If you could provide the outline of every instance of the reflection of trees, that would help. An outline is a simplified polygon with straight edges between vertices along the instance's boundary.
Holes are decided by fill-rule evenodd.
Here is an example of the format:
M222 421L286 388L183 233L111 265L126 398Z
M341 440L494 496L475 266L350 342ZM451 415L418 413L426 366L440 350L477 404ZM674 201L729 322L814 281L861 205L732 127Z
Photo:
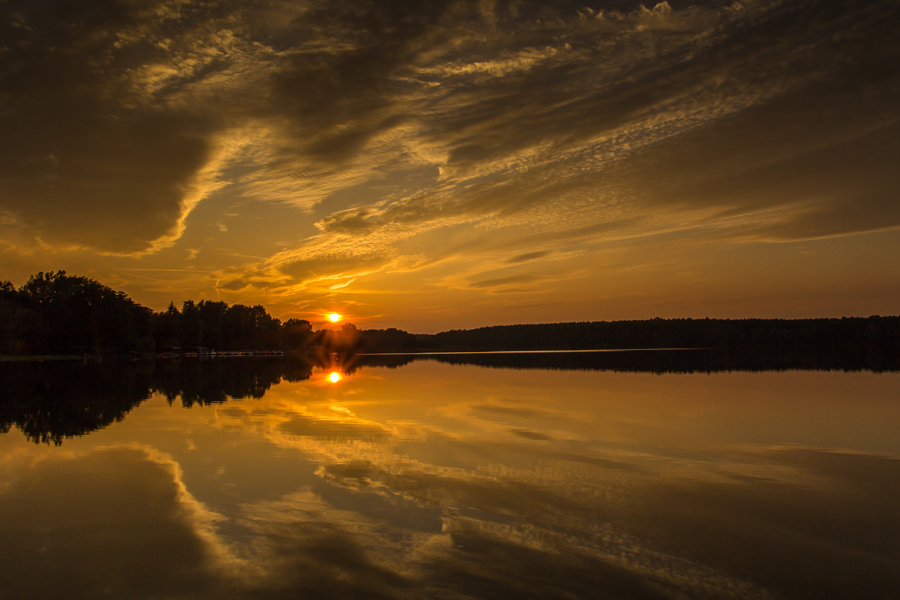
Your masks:
M189 360L160 363L154 374L153 389L167 397L170 403L180 398L183 406L204 405L224 402L230 399L252 398L261 399L269 388L280 381L284 370L282 361L262 358L239 357L213 360Z
M900 371L898 352L866 352L865 347L856 351L847 347L812 347L804 346L776 347L759 345L721 350L636 350L591 352L448 354L360 355L355 366L373 366L397 368L416 360L432 360L449 364L468 365L507 369L543 369L567 371L578 370L582 371L599 370L629 372L680 373L742 371L815 370L855 370Z
M268 389L283 378L290 381L308 380L314 367L307 361L275 358L243 358L146 363L117 361L72 361L0 363L0 432L8 432L13 426L23 432L28 439L37 443L61 444L64 439L84 435L123 419L125 415L155 392L165 395L171 402L179 398L184 407L222 402L236 398L262 398Z
M291 354L286 356L282 363L283 367L283 380L290 382L296 382L308 380L311 377L313 368L309 361L303 359L303 355Z
M7 431L13 426L22 431L30 441L61 444L63 439L83 435L123 419L125 415L149 396L152 366L141 366L134 363L65 362L45 363L0 363L0 379L2 390L2 401L0 405L0 430Z
M178 400L185 407L226 402L231 399L262 398L269 388L283 380L297 382L310 379L314 369L324 369L350 373L354 370L355 359L351 352L328 352L319 348L319 352L295 353L285 357L242 357L150 362L104 361L0 362L0 432L7 432L13 427L22 431L30 441L59 444L65 439L86 434L123 419L125 415L155 392L162 394L172 403Z
M849 352L845 348L748 346L740 349L714 350L646 350L615 352L455 354L414 355L356 355L350 350L328 352L322 347L303 353L290 353L284 357L244 357L150 363L118 362L40 362L0 363L0 431L5 432L16 426L31 441L59 444L66 438L83 435L120 420L153 392L159 392L173 402L179 399L183 406L206 405L238 398L262 398L269 388L282 380L297 382L310 379L314 370L335 371L348 375L365 366L401 367L415 360L434 360L447 363L510 369L599 370L665 373L685 373L741 370L752 371L796 369L898 371L900 367L897 354Z

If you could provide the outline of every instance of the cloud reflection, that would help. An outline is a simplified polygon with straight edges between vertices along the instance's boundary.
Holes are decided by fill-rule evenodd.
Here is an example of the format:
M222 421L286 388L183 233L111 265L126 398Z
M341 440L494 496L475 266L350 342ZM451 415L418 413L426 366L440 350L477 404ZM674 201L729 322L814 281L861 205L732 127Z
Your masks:
M0 487L0 556L13 568L0 572L0 583L18 597L42 597L54 593L94 596L106 589L127 597L265 598L308 597L493 597L732 598L800 597L812 593L821 598L874 597L900 589L895 567L900 535L900 468L892 429L896 376L865 373L802 373L671 375L485 370L434 363L408 365L401 379L391 371L363 368L337 388L302 380L273 385L262 398L236 398L220 404L171 405L159 394L135 409L124 422L56 448L33 445L15 431L0 437L4 486ZM828 426L812 428L819 445L800 443L805 426L819 419L847 437L829 438ZM792 446L759 441L772 433L793 436Z
M84 454L44 459L0 497L0 520L4 524L0 546L5 568L0 576L5 593L18 598L43 598L55 596L92 597L103 592L135 598L209 593L236 566L236 559L214 530L221 517L209 512L188 493L180 479L180 470L174 462L142 447L110 447Z

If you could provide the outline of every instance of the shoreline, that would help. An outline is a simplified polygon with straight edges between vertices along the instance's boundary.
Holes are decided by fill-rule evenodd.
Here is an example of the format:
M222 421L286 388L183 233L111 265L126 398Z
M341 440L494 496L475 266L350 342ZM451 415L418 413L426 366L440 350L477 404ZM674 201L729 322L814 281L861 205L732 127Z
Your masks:
M59 361L77 361L82 360L86 361L93 360L102 360L102 357L91 355L0 355L0 362L30 362Z

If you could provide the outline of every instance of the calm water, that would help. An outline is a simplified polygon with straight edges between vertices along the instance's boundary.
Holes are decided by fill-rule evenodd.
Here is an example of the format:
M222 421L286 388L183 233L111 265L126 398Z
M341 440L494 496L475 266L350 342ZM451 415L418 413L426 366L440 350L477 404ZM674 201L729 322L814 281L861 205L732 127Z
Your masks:
M332 383L329 369L230 362L154 367L4 366L0 445L0 588L2 598L665 598L900 598L900 373L825 371L668 373L560 369L557 355L554 369L509 369L418 360L396 368L359 366Z

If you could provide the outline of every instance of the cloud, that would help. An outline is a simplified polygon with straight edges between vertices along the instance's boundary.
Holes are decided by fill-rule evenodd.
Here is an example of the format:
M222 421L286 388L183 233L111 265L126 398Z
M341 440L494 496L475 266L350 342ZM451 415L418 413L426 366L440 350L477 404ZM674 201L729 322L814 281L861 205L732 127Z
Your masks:
M214 269L223 289L289 294L318 287L349 293L369 275L409 272L506 246L511 254L492 253L497 278L542 277L542 273L507 271L548 256L559 257L578 240L587 245L661 233L760 242L851 235L900 226L890 190L895 190L900 87L896 68L900 47L889 25L898 19L896 2L868 0L844 11L822 0L664 3L647 6L625 1L601 3L446 0L413 5L397 0L250 4L229 0L199 4L168 0L144 3L46 3L41 7L15 0L2 33L0 84L4 138L0 151L0 215L21 244L135 255L156 252L184 236L194 207L214 196L295 207L300 232L276 253L243 265L223 257ZM455 246L448 230L469 231L473 247Z
M544 257L550 254L550 251L538 251L534 252L530 252L522 254L510 258L505 262L512 264L517 264L531 261L539 259Z
M552 437L542 433L526 429L514 428L509 431L517 436L532 440L543 441L547 441L552 440Z
M374 28L366 40L378 40L389 47L360 53L355 26L385 17L367 5L351 19L324 20L337 31L353 30L344 46L320 45L313 57L331 57L329 76L303 53L293 56L285 76L297 85L323 80L312 95L302 97L289 118L315 133L305 137L304 151L321 158L346 162L356 182L388 164L366 146L377 139L405 160L439 165L442 175L425 190L333 211L317 222L321 235L280 256L284 265L344 244L378 248L389 254L406 239L445 227L465 225L493 230L539 223L563 236L593 229L598 236L610 222L644 223L640 234L695 226L720 207L760 217L774 235L784 220L763 217L761 202L743 202L729 193L754 194L740 182L723 181L718 194L714 186L721 176L706 160L748 168L788 170L823 127L814 114L853 115L858 107L841 90L854 89L851 67L865 69L855 80L875 85L868 122L829 123L830 138L818 141L834 148L836 162L854 156L851 151L838 152L836 144L872 125L883 140L891 137L882 127L897 115L890 90L870 70L897 49L879 47L874 57L861 31L876 30L893 8L874 1L868 10L849 15L817 10L817 4L750 3L743 7L674 9L665 3L628 12L588 11L578 15L547 6L554 19L537 21L535 15L507 13L490 31L474 26L468 31L449 25L440 9L425 16L413 12L395 32ZM796 184L766 178L783 195L757 194L798 217L797 236L815 237L815 216L794 210L802 203L817 203L822 198L790 196ZM839 48L795 25L806 20L843 38ZM818 169L794 170L792 177L805 186L827 187ZM866 161L877 186L887 186L883 162ZM778 132L782 122L800 117L791 134ZM871 152L889 160L897 150L887 146ZM339 100L324 108L321 94L338 93ZM846 234L868 230L843 219ZM847 183L861 173L850 164L844 167ZM814 98L813 111L804 112L803 100ZM881 203L874 197L865 203L869 210ZM455 50L444 45L452 30ZM480 19L475 11L463 12L464 18ZM362 252L352 260L369 261ZM685 184L702 186L696 193Z
M131 69L158 58L160 51L138 37L143 27L160 23L149 4L143 11L110 3L103 6L52 2L42 6L18 6L21 26L9 30L7 51L0 58L2 72L4 138L0 150L0 181L4 191L0 204L51 245L85 246L112 253L140 253L176 234L185 215L201 192L199 174L213 153L207 136L214 126L210 118L191 111L161 107L140 96L130 83Z
M480 288L503 288L522 283L532 283L538 280L534 275L518 275L516 276L512 276L500 278L479 281L471 283L469 287Z

